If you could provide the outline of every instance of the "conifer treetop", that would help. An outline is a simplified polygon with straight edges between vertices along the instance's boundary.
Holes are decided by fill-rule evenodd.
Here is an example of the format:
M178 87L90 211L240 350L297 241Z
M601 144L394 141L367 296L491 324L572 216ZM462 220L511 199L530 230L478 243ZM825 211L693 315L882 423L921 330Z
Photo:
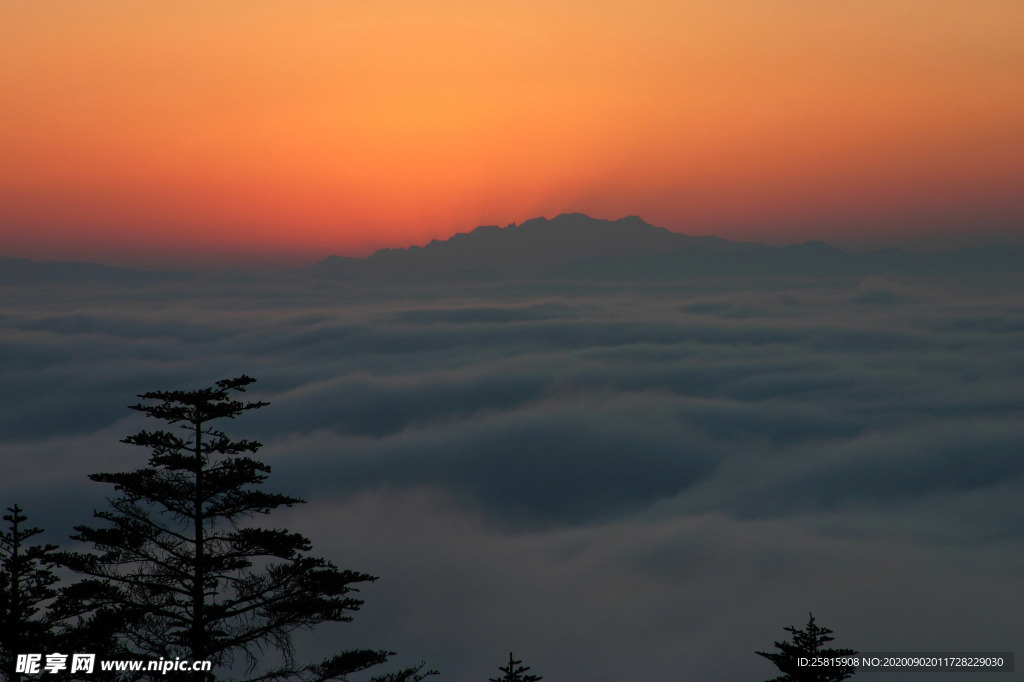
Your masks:
M782 629L792 634L792 642L774 642L777 652L756 651L755 653L771 661L783 674L767 682L839 682L853 676L857 670L851 666L811 667L799 665L799 659L853 657L858 652L848 649L825 648L823 645L834 640L831 629L817 625L814 616L810 613L807 625L801 630L792 625Z
M505 666L500 666L498 669L506 674L499 678L489 678L489 682L537 682L543 679L542 677L528 673L530 667L520 665L523 661L514 659L512 652L509 652L509 663Z

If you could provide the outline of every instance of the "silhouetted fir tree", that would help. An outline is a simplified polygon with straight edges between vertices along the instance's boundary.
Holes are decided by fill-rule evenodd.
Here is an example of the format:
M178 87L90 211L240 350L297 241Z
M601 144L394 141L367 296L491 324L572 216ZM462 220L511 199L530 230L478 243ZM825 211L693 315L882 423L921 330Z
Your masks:
M798 662L799 658L830 658L855 656L857 652L850 649L822 648L824 644L834 640L831 629L820 627L816 624L813 614L809 614L809 620L804 629L797 629L793 626L783 628L792 634L792 642L775 642L774 645L778 652L754 652L772 661L783 674L767 682L838 682L854 675L857 670L853 667L840 667L828 666L822 667L800 666Z
M536 682L543 679L542 677L526 673L531 669L525 666L521 666L522 660L514 660L512 652L510 652L508 665L498 669L505 673L501 678L489 678L489 682Z
M18 654L46 656L55 653L87 653L105 650L111 646L110 626L101 619L77 617L67 618L62 608L65 592L76 588L75 582L58 588L60 580L53 570L58 564L60 556L56 545L26 545L27 541L43 532L40 528L23 526L27 518L20 506L14 504L2 518L8 522L8 530L0 533L0 680L15 681L26 679L26 674L15 671ZM69 661L63 670L47 673L48 678L55 680L72 680ZM118 675L109 675L106 679L119 679ZM46 663L43 657L39 662L41 667Z
M73 539L93 545L95 553L62 553L61 563L86 576L65 599L65 611L118 622L116 658L211 660L215 669L234 665L233 678L244 666L243 680L317 682L348 679L348 675L385 663L393 651L350 649L317 663L296 662L292 634L330 622L347 622L363 602L351 595L359 584L377 580L368 574L338 569L325 559L310 556L311 542L299 533L246 525L247 519L304 502L297 498L260 490L271 468L250 456L262 446L253 440L233 440L211 424L266 406L265 402L243 402L232 398L255 380L243 376L216 382L216 386L189 391L156 391L138 396L149 403L130 407L146 415L179 427L178 431L142 431L121 441L149 449L149 466L132 472L92 474L92 480L113 485L119 496L109 501L111 510L94 512L102 527L77 526ZM383 682L415 682L435 673L422 665L371 678ZM215 680L215 674L185 673L150 676L157 679Z
M24 675L14 672L17 654L52 652L56 650L58 640L53 630L55 621L48 608L49 604L58 594L54 586L60 579L52 572L57 545L27 545L29 540L43 532L41 528L23 526L27 519L22 509L16 504L1 518L8 523L7 530L0 533L0 644L0 679L14 681L22 680Z

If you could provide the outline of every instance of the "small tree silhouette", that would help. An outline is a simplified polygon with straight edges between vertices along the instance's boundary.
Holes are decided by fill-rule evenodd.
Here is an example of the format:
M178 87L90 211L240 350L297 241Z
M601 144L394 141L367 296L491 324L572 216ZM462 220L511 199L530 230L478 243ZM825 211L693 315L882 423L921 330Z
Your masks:
M54 565L53 554L58 548L54 545L26 545L30 539L42 533L42 529L23 525L27 519L21 507L16 504L1 518L8 523L8 530L0 533L0 643L0 680L19 681L24 676L15 672L16 655L21 654L56 650L52 627L56 624L46 604L58 595L54 587L59 578L50 570Z
M531 669L525 666L521 666L522 661L513 659L512 651L510 652L508 665L498 669L505 673L501 678L489 678L489 682L536 682L543 679L542 677L526 673Z
M809 620L804 629L798 629L793 626L783 628L792 634L792 642L775 642L774 645L778 652L768 652L756 651L755 653L773 662L783 675L772 679L767 682L838 682L854 675L856 671L855 667L830 666L824 667L800 666L799 659L847 657L855 656L857 652L850 649L821 648L823 644L833 640L832 630L816 625L814 615L809 613Z
M69 615L64 608L66 595L78 589L78 583L68 582L58 589L59 577L51 570L60 564L57 545L27 545L28 540L44 532L39 527L24 527L27 517L21 507L15 503L2 518L8 522L7 530L0 533L0 681L17 682L26 678L26 674L17 672L17 658L19 654L31 654L108 651L113 642L111 625L101 617L83 617L79 614ZM47 673L54 680L72 680L68 670ZM106 679L121 679L123 675L110 673Z

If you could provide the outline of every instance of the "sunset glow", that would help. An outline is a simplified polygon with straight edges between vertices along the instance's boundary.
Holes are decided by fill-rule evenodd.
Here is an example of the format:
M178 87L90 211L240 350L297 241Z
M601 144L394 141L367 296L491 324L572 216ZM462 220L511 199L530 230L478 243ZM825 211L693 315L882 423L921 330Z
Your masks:
M813 238L852 242L975 232L1024 232L1024 4L1016 0L864 0L854 3L674 0L468 2L419 0L174 3L52 1L3 3L0 14L0 255L144 264L307 263L332 253L362 256L380 247L422 243L468 229L573 211L610 218L633 214L675 231L766 241Z

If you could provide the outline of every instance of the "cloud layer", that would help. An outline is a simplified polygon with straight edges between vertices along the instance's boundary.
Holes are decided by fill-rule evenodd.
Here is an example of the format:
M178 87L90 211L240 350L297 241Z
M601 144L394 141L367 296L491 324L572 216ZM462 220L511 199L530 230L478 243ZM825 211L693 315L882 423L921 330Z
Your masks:
M423 657L454 681L492 676L510 647L547 680L757 679L771 676L771 666L754 655L812 611L838 634L837 644L867 650L1009 650L1024 624L1017 609L1024 542L1024 298L1017 280L973 286L869 278L856 286L773 282L771 289L703 282L611 288L542 284L490 285L469 291L296 281L157 285L135 290L47 287L6 288L0 310L0 497L20 504L58 540L110 494L85 474L140 466L144 455L116 441L139 427L141 418L125 409L141 391L204 386L243 372L259 378L252 394L272 405L227 426L231 432L262 440L273 487L311 500L279 521L305 530L336 563L382 576L367 592L366 612L343 631L352 642L397 649L411 661ZM312 648L328 646L326 635L309 639Z

